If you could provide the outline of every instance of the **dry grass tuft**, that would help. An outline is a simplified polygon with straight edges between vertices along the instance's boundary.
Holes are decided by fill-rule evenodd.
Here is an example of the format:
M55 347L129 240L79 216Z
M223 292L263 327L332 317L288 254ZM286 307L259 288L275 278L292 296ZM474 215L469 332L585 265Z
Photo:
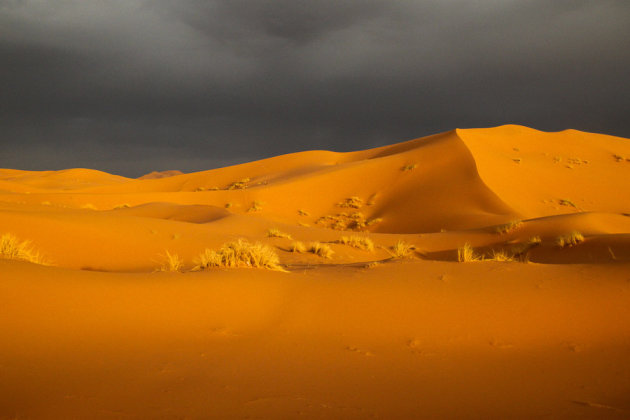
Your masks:
M566 235L562 235L556 238L556 244L561 247L569 247L574 246L580 243L584 242L585 238L579 231L574 231Z
M334 253L334 252L330 246L319 242L311 242L308 246L308 251L323 258L330 259Z
M400 240L389 249L391 249L390 254L395 258L407 258L413 256L413 251L415 250L415 246L407 243L401 240Z
M572 200L566 199L561 199L558 201L560 205L566 206L570 206L576 208L577 208L576 204L571 201Z
M303 216L309 216L310 214L310 213L302 209L299 209L298 211L298 215Z
M360 197L352 196L354 197L347 198L341 202L337 204L338 207L347 208L351 208L360 209L363 205L363 201Z
M262 210L262 205L263 203L259 201L253 201L252 205L251 206L247 211L248 212L256 212Z
M365 268L368 269L374 268L380 265L381 265L381 263L377 261L373 261L365 265Z
M251 243L243 239L238 240L224 244L218 251L207 249L195 260L196 265L193 270L202 270L211 267L224 267L228 268L245 267L262 268L279 271L284 271L280 265L279 258L273 248L267 245L260 243Z
M513 261L515 260L513 255L508 254L505 250L495 250L493 249L491 254L489 260L502 262L506 262Z
M307 247L304 243L299 241L294 241L296 242L292 242L289 248L290 252L304 253L309 251Z
M417 168L417 164L413 163L415 164L408 164L402 167L402 171L409 171L413 170Z
M113 209L116 210L121 209L130 208L130 205L126 203L122 204L120 204L114 207Z
M494 231L499 234L505 234L510 233L517 229L523 225L522 221L518 220L516 221L512 221L506 224L497 226Z
M251 180L249 179L251 178L244 178L244 179L231 183L233 184L228 185L227 190L244 189L248 188L248 185Z
M365 230L369 227L381 222L383 220L379 218L368 220L362 212L354 212L352 213L341 213L334 215L328 215L320 217L315 223L325 227L337 230L346 230L361 231Z
M183 260L176 254L171 254L168 250L163 257L163 261L161 265L158 269L158 271L169 272L177 272L182 270L183 266Z
M0 258L4 259L25 261L42 265L50 265L41 254L33 249L30 241L22 241L11 234L3 234L0 238Z
M466 243L463 246L458 248L458 262L464 262L479 261L483 258L481 256L475 253L473 248L470 244Z
M232 206L233 208L233 203L229 202L227 203L226 203L224 207L227 209L231 208Z
M283 238L292 239L291 235L280 231L279 229L275 228L271 228L267 230L267 235L268 237L277 238Z
M298 225L304 227L310 227L310 224L303 222L299 221L301 222L298 222Z
M542 243L542 240L540 236L531 236L527 241L527 243L533 245L537 245Z
M359 249L367 251L374 251L374 244L372 240L366 237L358 236L343 236L335 242L342 244L350 246Z

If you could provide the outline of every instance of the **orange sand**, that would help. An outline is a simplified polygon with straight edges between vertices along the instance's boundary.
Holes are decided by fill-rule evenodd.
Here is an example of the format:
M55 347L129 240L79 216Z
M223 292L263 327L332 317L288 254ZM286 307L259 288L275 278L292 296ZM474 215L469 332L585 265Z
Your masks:
M169 171L131 179L86 169L41 172L0 169L0 231L30 242L52 265L0 259L0 418L338 418L342 419L397 418L630 418L630 140L570 130L549 134L517 125L486 129L457 130L385 147L350 153L315 151L292 154L225 168L189 174ZM286 272L247 268L215 268L193 272L194 259L206 248L216 249L237 237L273 246ZM266 237L269 228L276 228L299 241L327 243L335 252L329 260L310 253L290 253L291 239ZM371 225L357 233L328 228L322 217L358 212ZM457 249L467 243L487 258L496 250L519 255L517 261L457 262ZM373 253L333 242L349 234L369 237L377 247ZM167 251L184 259L182 272L156 272ZM392 259L389 248L400 240L416 246L410 258ZM579 245L560 247L556 238L578 230L585 239ZM341 207L339 203L353 196L364 201L360 208ZM500 226L523 220L510 229Z

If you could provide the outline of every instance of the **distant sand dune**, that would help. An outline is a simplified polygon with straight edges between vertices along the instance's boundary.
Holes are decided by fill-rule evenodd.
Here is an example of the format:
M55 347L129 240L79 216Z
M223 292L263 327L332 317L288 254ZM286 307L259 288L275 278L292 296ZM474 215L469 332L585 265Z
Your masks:
M460 129L387 146L353 152L305 151L197 173L154 172L134 180L93 170L29 171L0 169L0 234L44 255L52 266L44 266L39 258L15 258L8 246L0 265L0 418L466 418L627 418L630 406L630 173L630 139L568 130L551 134L515 125L482 129ZM458 263L465 248L477 257ZM269 263L259 263L257 255L269 255Z

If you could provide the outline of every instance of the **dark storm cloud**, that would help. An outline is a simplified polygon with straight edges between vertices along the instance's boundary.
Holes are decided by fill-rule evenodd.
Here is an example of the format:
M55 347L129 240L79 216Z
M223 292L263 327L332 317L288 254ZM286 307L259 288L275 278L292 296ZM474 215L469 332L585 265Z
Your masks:
M630 106L626 71L630 62L630 5L627 1L533 0L330 1L282 0L271 1L221 0L211 1L71 0L0 0L0 145L0 167L35 169L87 166L132 175L155 169L197 170L292 151L317 148L348 150L395 142L454 128L519 123L547 130L574 128L630 137L630 122L625 113Z

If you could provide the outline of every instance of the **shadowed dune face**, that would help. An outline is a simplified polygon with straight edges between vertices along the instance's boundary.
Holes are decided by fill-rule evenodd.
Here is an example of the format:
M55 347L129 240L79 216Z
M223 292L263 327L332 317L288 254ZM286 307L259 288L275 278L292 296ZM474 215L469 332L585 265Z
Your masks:
M517 125L483 129L461 129L379 148L347 153L308 151L197 173L166 171L132 179L87 169L38 172L0 169L0 235L5 238L0 256L0 326L4 339L0 347L0 418L134 418L452 418L626 418L630 410L630 304L630 140L576 131L545 133Z

